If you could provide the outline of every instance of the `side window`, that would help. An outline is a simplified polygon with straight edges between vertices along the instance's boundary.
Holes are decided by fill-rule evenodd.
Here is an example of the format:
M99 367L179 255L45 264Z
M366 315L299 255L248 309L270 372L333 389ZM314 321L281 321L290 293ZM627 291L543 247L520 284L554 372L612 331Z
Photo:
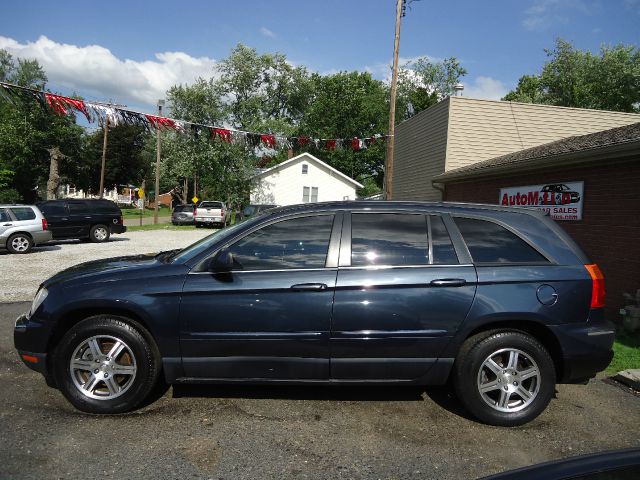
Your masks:
M72 214L85 214L89 213L89 210L87 206L84 202L69 202L68 205L69 213Z
M40 204L39 207L45 217L50 216L63 216L68 214L67 209L64 203L60 202L47 202L49 203Z
M310 187L304 186L303 189L303 197L302 199L303 203L308 203L310 198Z
M9 208L18 221L22 221L35 219L36 215L34 211L30 208L24 207L15 207Z
M454 218L455 222L459 229L468 248L474 263L534 263L547 262L546 258L519 237L503 227L492 222L477 219L463 218Z
M318 187L311 187L311 202L313 203L318 202Z
M352 229L352 249L351 266L388 265L428 265L428 249L427 224L425 215L353 213L351 217Z
M249 234L230 246L229 250L234 258L235 269L242 270L294 269L315 268L321 268L325 266L334 215L317 215L286 220L267 226Z
M432 246L433 264L448 265L458 264L459 261L450 237L442 219L440 216L432 215L430 218L431 236Z
M8 212L5 211L7 210L1 209L0 210L0 222L7 222L11 221L11 217L10 219Z

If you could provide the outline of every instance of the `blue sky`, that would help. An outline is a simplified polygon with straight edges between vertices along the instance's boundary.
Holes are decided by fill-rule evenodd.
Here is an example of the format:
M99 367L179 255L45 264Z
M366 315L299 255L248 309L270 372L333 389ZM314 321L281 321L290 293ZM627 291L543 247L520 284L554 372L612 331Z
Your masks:
M292 62L323 73L345 70L368 70L381 80L387 76L393 48L395 0L326 0L319 2L300 0L193 1L185 2L158 0L151 2L113 0L108 2L67 1L61 2L31 0L4 4L0 21L0 46L17 56L36 58L45 66L52 88L64 94L75 91L91 99L111 100L149 110L172 83L191 83L198 76L209 76L217 61L227 56L231 48L240 42L264 52L283 51ZM557 36L567 39L579 48L597 51L601 44L640 43L640 0L508 0L447 2L431 0L420 0L410 4L402 24L401 58L408 59L426 55L435 59L456 56L470 73L464 79L465 95L483 98L498 98L514 86L521 74L538 72L545 59L544 48L552 47Z

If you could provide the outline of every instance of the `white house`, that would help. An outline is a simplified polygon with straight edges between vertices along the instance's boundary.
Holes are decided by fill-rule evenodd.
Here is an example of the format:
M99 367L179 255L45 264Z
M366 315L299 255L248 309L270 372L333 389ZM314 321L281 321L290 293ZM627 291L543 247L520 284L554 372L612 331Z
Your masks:
M354 200L356 196L356 189L364 186L308 153L304 153L259 173L253 177L250 200L254 204L263 204L286 205L315 202L346 200Z

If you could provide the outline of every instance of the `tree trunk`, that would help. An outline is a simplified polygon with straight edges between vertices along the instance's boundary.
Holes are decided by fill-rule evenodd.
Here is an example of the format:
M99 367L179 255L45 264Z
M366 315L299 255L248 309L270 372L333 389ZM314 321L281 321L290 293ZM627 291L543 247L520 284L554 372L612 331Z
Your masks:
M54 147L48 150L50 157L50 167L49 178L47 182L47 200L51 200L56 199L57 194L57 190L59 186L60 182L59 169L59 164L60 160L64 159L65 155L60 152L59 147Z

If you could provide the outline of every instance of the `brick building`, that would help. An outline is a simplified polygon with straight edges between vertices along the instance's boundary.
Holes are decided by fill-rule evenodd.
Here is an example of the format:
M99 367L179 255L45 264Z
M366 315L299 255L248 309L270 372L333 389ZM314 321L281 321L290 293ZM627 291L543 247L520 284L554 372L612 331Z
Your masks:
M623 292L634 292L640 288L640 123L580 136L576 136L500 156L449 171L434 177L432 186L442 192L443 200L497 204L506 200L525 206L530 200L511 194L526 186L541 186L579 185L582 190L576 197L581 197L579 220L558 220L559 224L577 241L591 259L599 265L605 276L607 292L607 315L610 320L619 320L618 310L623 306Z

